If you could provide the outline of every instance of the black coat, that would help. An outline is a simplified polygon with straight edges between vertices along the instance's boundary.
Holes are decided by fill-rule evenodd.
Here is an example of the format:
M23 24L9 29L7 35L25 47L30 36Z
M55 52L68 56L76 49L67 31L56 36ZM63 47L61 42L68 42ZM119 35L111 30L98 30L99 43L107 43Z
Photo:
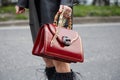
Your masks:
M18 0L18 1L17 5L21 7L28 8L29 10L30 22L29 22L32 35L33 41L34 42L38 31L41 25L47 23L53 23L53 20L55 15L59 8L60 4L63 5L72 6L73 4L73 0Z

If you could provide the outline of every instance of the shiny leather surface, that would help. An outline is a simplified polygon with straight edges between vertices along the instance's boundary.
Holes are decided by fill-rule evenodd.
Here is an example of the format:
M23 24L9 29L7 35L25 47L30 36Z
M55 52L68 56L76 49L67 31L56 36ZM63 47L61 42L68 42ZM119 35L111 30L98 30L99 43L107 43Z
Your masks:
M40 57L45 57L57 60L68 62L83 62L84 60L84 55L83 51L82 42L80 36L76 36L78 35L78 33L72 30L70 30L63 28L64 27L59 28L59 33L53 43L51 47L51 39L52 41L54 34L55 36L55 33L58 28L59 27L54 26L56 25L50 24L46 24L44 25L43 25L39 32L37 36L37 38L34 44L33 49L32 51L33 55L42 56ZM62 42L62 37L64 36L68 36L71 40L75 39L70 46L64 46L64 44ZM76 39L74 38L77 37Z

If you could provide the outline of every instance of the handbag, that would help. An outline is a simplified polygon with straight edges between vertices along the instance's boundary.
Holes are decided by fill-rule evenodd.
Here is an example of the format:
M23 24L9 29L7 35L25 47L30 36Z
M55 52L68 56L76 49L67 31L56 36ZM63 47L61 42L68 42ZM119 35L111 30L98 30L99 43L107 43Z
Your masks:
M32 54L38 56L40 56L46 58L57 60L70 63L72 62L74 63L79 62L83 62L84 60L84 56L82 44L81 38L77 32L70 29L65 29L67 28L63 27L62 28L63 24L61 23L65 23L65 18L64 20L62 14L57 13L54 19L54 23L52 24L46 24L42 25L42 26L39 31L35 42L32 50ZM71 18L67 21L69 22L69 26L68 27L70 28L71 26ZM59 24L57 25L58 16L60 17L59 20Z

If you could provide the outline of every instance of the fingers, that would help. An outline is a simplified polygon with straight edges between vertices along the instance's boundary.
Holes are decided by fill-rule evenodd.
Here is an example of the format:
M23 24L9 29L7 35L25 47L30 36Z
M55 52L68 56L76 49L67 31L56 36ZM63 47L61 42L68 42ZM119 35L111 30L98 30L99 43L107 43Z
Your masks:
M60 5L59 12L65 11L63 13L63 15L65 18L69 18L70 17L72 13L72 9L68 6L62 5Z
M17 6L15 6L16 12L17 15L19 11L19 7Z
M59 12L61 13L63 11L64 7L63 5L60 5Z
M20 6L15 6L16 12L16 14L20 14L25 12L25 8L19 7Z
M66 18L69 18L71 15L71 10L67 9L66 9L64 13L63 12L63 16Z

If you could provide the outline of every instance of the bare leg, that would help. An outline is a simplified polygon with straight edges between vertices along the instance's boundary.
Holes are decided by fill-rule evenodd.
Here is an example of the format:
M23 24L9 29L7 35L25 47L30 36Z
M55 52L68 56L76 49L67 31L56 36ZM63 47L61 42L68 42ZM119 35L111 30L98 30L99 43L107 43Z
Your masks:
M47 77L48 77L48 80L73 80L73 72L71 71L70 64L68 63L55 60L48 59L44 58L44 60L46 64L46 69L45 69Z
M42 59L45 61L46 67L54 67L53 60L45 58Z
M55 65L56 72L62 73L71 72L70 64L68 63L59 61L53 60L53 64Z
M46 66L45 70L47 78L49 79L47 80L52 80L54 73L56 72L55 67L53 63L53 60L45 58L42 59L45 61Z
M53 64L55 65L56 72L54 78L54 80L74 80L73 77L73 72L71 71L70 64L68 63L63 62L59 61L53 60Z

